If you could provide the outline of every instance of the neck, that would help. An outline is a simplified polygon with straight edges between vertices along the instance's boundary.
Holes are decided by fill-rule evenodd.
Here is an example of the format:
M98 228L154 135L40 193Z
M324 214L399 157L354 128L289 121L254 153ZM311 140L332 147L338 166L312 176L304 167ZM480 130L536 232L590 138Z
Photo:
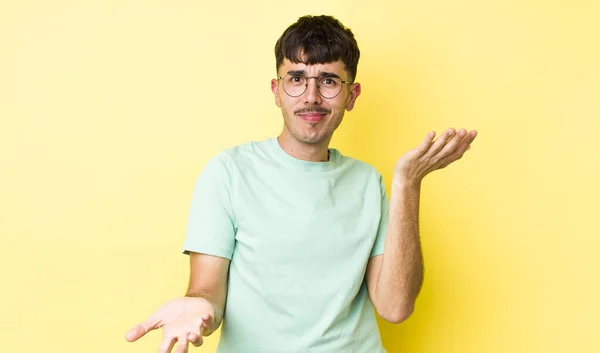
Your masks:
M316 144L309 144L301 142L293 138L288 138L284 132L277 139L280 146L287 154L297 159L314 162L325 162L329 160L329 152L328 147L330 140L330 138Z

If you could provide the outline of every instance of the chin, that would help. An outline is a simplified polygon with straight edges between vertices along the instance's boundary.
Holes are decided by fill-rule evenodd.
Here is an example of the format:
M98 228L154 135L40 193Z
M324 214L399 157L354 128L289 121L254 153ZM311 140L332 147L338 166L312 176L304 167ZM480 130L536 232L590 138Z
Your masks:
M301 127L292 129L290 129L288 125L287 131L293 138L299 142L306 144L319 144L326 140L328 136L323 130L315 131L316 129L305 128Z
M326 136L314 135L313 136L309 135L305 135L303 136L296 136L297 139L301 142L308 144L318 144L324 141Z

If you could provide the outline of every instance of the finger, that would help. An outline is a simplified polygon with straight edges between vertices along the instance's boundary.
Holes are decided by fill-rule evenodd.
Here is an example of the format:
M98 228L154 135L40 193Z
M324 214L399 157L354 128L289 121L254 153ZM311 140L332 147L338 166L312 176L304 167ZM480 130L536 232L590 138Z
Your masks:
M163 335L163 339L159 348L158 353L170 353L176 341L176 337L164 336Z
M126 333L125 338L128 342L133 342L137 340L143 336L149 331L143 327L141 323L132 328Z
M191 333L187 336L188 341L189 341L196 347L198 347L202 345L203 343L203 339L201 334Z
M203 338L202 338L204 330L206 329L207 325L205 321L211 319L210 315L206 314L205 314L200 318L201 320L196 331L194 332L190 332L187 337L188 341L189 341L196 347L201 346L203 343Z
M208 314L204 314L201 318L201 324L200 326L201 332L207 331L210 335L214 330L214 318L212 315Z
M431 158L431 164L438 165L438 168L442 168L448 165L448 159L453 161L461 158L468 148L473 141L477 134L475 130L468 132L464 129L459 129L455 135L452 138L437 155Z
M418 156L419 157L426 153L429 148L430 147L434 137L435 137L435 131L432 131L427 134L425 138L419 145L416 149Z
M467 132L465 129L459 129L456 133L445 145L442 149L437 155L439 159L443 158L453 153L462 145L466 146L466 143L464 143Z
M479 133L475 130L471 130L473 131L470 131L468 135L469 135L470 142L468 143L472 143L477 136L478 134Z
M471 148L471 144L474 140L477 135L477 131L473 130L472 129L465 137L460 145L457 149L457 153L462 154Z
M451 138L455 135L455 130L451 127L438 137L433 143L422 157L428 160L432 159L445 145L449 140Z
M210 328L212 326L213 322L214 319L212 315L208 314L204 314L202 317L203 324L206 328Z
M187 333L183 335L178 337L177 340L177 344L175 345L175 349L173 353L188 353L189 343L188 345Z
M470 143L472 143L477 134L477 132L473 130L466 135L461 142L454 152L448 155L443 157L439 160L437 164L439 169L444 168L462 157L466 151L470 149L471 147Z
M133 342L144 336L148 332L157 328L157 323L153 321L149 320L146 320L146 321L142 323L137 325L129 330L126 334L125 339L130 342Z

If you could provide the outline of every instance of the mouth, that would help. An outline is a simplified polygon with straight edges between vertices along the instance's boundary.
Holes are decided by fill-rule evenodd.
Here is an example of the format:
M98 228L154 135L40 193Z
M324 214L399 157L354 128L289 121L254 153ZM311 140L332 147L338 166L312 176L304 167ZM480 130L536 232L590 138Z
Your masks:
M302 112L297 112L296 115L302 119L311 122L317 122L321 120L327 115L330 113L327 111L300 111Z

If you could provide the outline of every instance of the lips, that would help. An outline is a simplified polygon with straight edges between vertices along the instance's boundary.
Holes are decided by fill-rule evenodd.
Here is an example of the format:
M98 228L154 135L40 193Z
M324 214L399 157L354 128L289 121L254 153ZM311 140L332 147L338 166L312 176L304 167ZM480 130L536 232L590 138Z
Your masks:
M306 113L298 114L299 117L304 120L311 122L317 122L323 119L326 115L325 113L319 113L315 112L313 113Z
M305 109L300 109L295 112L296 115L302 119L309 122L317 122L321 120L329 114L330 114L330 111L326 109L318 108L309 109L311 108L303 108Z

